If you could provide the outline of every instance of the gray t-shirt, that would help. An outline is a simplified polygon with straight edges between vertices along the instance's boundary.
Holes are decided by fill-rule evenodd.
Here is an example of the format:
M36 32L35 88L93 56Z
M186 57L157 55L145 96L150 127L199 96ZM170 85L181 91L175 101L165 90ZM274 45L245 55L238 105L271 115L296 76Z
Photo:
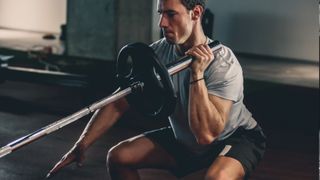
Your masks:
M205 81L209 94L233 101L233 105L223 132L219 136L216 140L223 140L232 134L238 127L242 127L246 129L252 129L258 124L252 117L251 113L247 109L243 103L243 78L242 69L237 59L231 50L227 46L222 46L222 49L218 52L214 54L215 58L206 70L204 75ZM170 123L175 135L176 139L190 148L192 151L200 153L207 148L203 145L199 145L196 140L190 129L188 119L189 86L190 78L190 69L186 69L172 76L172 78L178 99L175 111L170 117ZM167 64L173 62L181 57L177 52L174 45L170 44L164 39L159 40L150 45L153 48L159 59L162 63ZM212 40L208 41L212 43Z

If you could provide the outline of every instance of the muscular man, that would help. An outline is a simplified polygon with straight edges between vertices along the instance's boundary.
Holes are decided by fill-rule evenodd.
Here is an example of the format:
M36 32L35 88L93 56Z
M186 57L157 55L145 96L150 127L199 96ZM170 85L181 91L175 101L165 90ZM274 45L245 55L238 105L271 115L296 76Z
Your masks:
M159 168L168 170L179 177L203 168L208 168L205 179L243 179L249 176L262 157L265 149L265 137L260 127L243 104L243 79L241 67L237 59L229 48L225 46L217 53L213 54L207 44L213 41L204 35L201 24L201 20L205 7L205 0L158 0L158 12L160 16L159 26L163 29L164 38L150 45L164 64L172 62L187 54L195 59L188 70L183 71L172 77L178 96L178 101L174 113L169 117L170 127L166 127L145 133L121 142L109 150L107 160L108 171L112 179L139 179L138 169L145 168ZM75 162L81 165L84 159L84 151L101 136L130 108L125 99L121 99L116 102L108 105L95 113L77 142L74 146L56 165L49 173L53 174L70 163Z

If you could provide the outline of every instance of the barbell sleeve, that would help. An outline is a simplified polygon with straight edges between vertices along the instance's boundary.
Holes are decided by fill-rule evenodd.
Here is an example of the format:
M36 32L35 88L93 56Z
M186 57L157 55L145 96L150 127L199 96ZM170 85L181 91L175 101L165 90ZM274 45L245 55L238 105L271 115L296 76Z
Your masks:
M61 128L72 123L89 114L103 107L104 106L130 94L134 89L134 87L128 87L122 90L119 89L113 93L113 94L93 103L93 104L82 109L74 113L55 122L33 132L14 141L9 143L1 148L0 149L0 158L1 158L22 147L32 142ZM169 75L173 75L180 71L185 69L189 66L192 61L192 57L188 56L185 56L180 59L170 64L166 65ZM222 46L219 41L214 41L208 45L213 52L220 50ZM134 84L142 87L144 86L143 82L137 82Z

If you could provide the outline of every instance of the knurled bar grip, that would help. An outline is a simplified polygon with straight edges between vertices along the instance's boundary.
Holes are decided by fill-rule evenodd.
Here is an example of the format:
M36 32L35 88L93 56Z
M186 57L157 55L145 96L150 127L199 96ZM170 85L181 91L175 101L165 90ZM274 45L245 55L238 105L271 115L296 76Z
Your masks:
M74 113L55 122L33 132L16 140L11 142L4 146L0 150L0 158L1 158L22 147L32 142L61 128L76 121L85 116L119 99L128 95L132 92L132 87L127 88L122 90L114 93L113 94L102 99ZM174 64L167 65L169 75L173 75L188 67L192 61L192 57L186 56L178 60L173 63ZM211 43L210 42L209 46L213 52L220 50L222 46L218 41L215 41ZM143 86L142 82L139 83Z

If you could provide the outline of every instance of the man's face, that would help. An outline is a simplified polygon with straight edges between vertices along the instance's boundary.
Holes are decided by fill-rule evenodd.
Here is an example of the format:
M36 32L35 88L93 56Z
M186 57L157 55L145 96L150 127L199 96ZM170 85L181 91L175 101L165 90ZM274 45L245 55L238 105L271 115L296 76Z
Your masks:
M193 26L192 16L191 11L188 11L185 6L181 3L181 0L158 0L158 12L160 15L159 25L163 32L163 34L166 39L169 43L176 44L181 44L185 42L190 36L192 32Z

